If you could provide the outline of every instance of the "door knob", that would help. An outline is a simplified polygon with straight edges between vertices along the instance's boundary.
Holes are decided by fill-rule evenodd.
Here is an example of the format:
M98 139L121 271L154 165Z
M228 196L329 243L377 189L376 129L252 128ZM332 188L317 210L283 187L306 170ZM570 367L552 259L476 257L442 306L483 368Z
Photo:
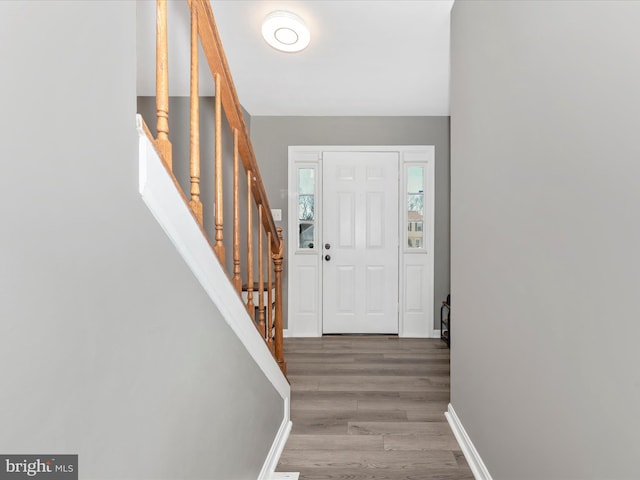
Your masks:
M326 255L325 258L326 261L330 261L331 257L330 255Z
M325 249L327 249L327 250L331 248L331 245L328 243L325 244Z

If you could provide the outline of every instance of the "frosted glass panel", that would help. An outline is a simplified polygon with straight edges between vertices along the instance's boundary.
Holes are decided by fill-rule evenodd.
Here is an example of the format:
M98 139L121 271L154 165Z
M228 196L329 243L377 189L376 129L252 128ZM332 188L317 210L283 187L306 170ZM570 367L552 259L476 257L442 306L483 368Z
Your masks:
M308 194L313 195L315 192L314 169L310 168L302 168L298 170L299 174L299 181L298 190L299 194Z
M412 193L423 192L424 185L423 174L423 167L408 167L407 172L407 192Z
M303 195L299 195L298 210L298 219L302 221L314 221L314 195Z

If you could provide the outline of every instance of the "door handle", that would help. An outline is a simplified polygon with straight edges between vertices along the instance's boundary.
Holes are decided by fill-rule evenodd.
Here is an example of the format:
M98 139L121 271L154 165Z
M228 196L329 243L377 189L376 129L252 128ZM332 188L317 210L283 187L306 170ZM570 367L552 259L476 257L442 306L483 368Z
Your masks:
M325 244L325 249L329 250L331 247L332 246L328 243Z
M326 261L330 261L331 257L330 255L327 255L324 257Z

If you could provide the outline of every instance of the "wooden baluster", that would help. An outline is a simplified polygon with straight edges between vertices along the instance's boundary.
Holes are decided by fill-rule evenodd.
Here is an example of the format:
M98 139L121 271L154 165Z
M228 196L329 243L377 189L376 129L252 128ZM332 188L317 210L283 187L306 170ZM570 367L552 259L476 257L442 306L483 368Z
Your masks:
M280 241L280 247L278 253L273 254L274 265L275 269L275 321L275 345L276 359L282 371L286 376L286 363L284 359L283 330L283 313L282 290L282 277L284 254L284 241L281 227L278 227L277 230Z
M263 207L261 203L258 207L259 224L258 245L258 294L259 298L258 307L258 324L259 330L266 340L265 310L264 297L264 276L263 272L264 268L263 251L264 253L263 232Z
M169 138L169 98L168 75L168 50L167 27L167 5L166 0L157 0L156 11L156 98L157 120L157 145L161 155L162 159L169 170L172 170L172 147Z
M247 173L247 309L251 318L255 320L255 306L253 300L253 248L252 225L252 195L251 191L253 174L250 170Z
M223 188L222 165L222 131L221 78L219 74L214 74L215 86L215 203L216 207L215 212L215 241L214 250L218 257L222 265L225 265L225 248L223 242Z
M267 264L268 264L267 277L267 344L272 353L274 353L273 322L273 305L272 290L273 280L272 278L273 274L272 259L269 257ZM271 245L271 234L270 230L267 234L267 248L270 249Z
M233 129L234 143L234 177L233 181L234 195L234 241L233 260L234 268L233 283L239 295L241 294L242 288L242 282L240 272L240 213L239 190L239 161L238 138L238 129Z
M203 207L200 198L200 146L199 103L199 79L198 54L197 4L193 3L191 10L191 58L190 81L190 158L191 198L189 205L201 226L203 223Z

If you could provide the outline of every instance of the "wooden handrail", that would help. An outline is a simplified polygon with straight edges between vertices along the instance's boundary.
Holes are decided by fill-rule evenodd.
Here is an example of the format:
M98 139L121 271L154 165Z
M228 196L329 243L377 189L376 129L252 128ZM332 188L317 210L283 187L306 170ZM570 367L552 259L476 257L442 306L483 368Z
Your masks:
M222 266L226 268L224 239L222 118L224 114L233 134L233 191L227 194L233 199L233 263L228 276L239 294L243 291L241 272L240 176L239 167L241 162L246 176L246 240L247 312L282 370L286 374L284 356L282 322L283 318L282 281L284 244L281 228L276 228L242 111L214 19L209 0L186 0L191 8L190 85L190 140L189 157L190 199L188 200L173 172L172 147L169 137L169 114L167 12L167 0L157 0L156 65L156 82L157 138L153 139L145 124L145 131L152 142L199 227ZM211 239L204 226L204 213L211 207L202 204L201 190L211 184L201 178L200 153L200 122L198 41L202 45L215 85L214 118L214 138L213 225L215 233ZM257 288L254 284L254 248L257 248ZM257 211L257 221L253 216L254 204ZM257 309L254 300L254 292L258 295ZM258 229L254 240L254 220ZM265 280L265 249L267 255Z
M198 22L200 38L204 53L213 76L217 74L221 75L221 90L222 102L228 122L232 130L237 129L239 133L239 153L246 172L253 172L254 180L252 187L254 201L258 205L262 205L265 212L263 219L263 224L266 231L272 234L271 252L275 255L280 249L280 242L268 199L255 156L242 110L214 18L209 0L187 0L191 7L197 6L198 14Z

